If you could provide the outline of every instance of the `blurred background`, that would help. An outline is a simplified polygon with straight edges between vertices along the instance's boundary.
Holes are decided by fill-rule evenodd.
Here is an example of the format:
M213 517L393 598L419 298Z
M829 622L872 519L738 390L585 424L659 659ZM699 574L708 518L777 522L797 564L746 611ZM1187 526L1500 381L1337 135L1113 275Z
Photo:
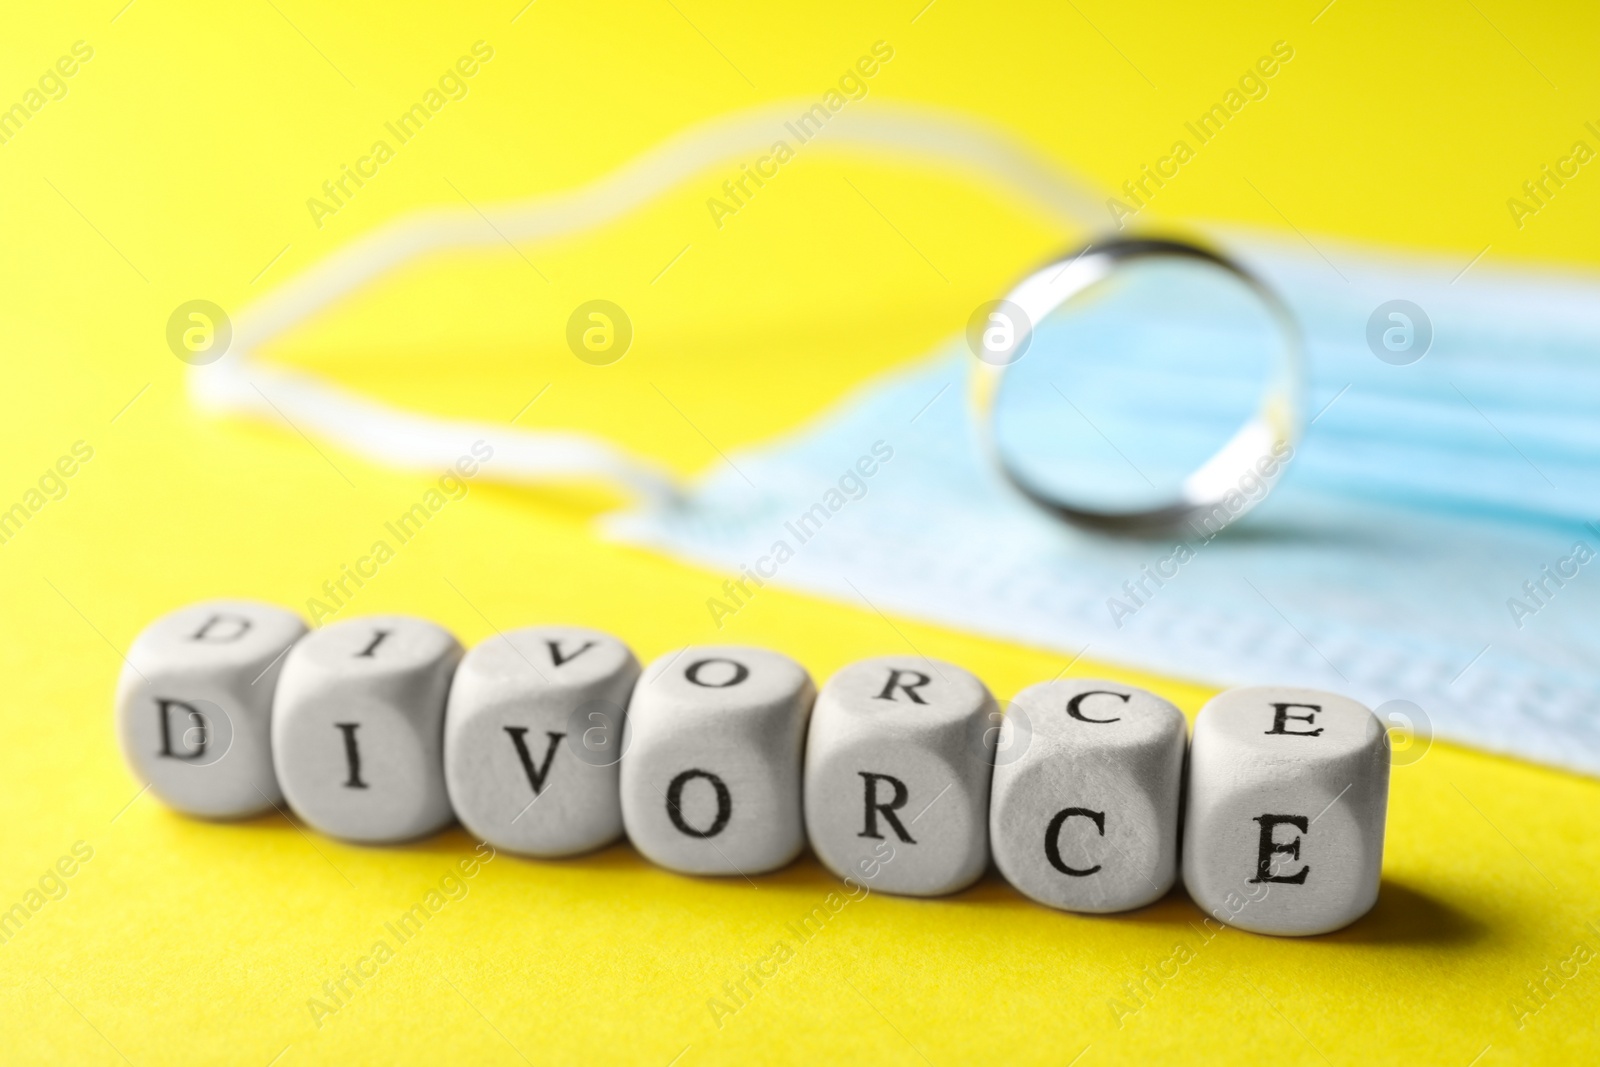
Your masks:
M689 2L337 6L266 0L228 6L114 0L13 10L0 41L0 160L4 221L0 483L0 653L19 692L0 774L6 905L79 840L96 852L68 893L0 949L0 993L22 1059L170 1060L175 1036L197 1060L535 1056L657 1061L815 1057L1121 1059L1239 1047L1305 1062L1359 1054L1482 1062L1585 1051L1584 987L1526 1017L1504 1007L1600 922L1600 850L1587 823L1600 771L1599 533L1600 264L1600 15L1588 4L1535 9L1478 0L1389 8L1351 0L1230 7L922 3L777 7ZM310 838L282 818L238 828L190 824L138 795L111 743L108 704L122 649L148 620L183 603L225 594L282 602L319 622L385 610L428 616L471 641L512 626L563 621L615 631L646 660L689 642L761 643L796 656L820 679L847 661L909 648L971 667L1002 697L1066 670L1144 683L1193 712L1219 685L1274 679L1349 692L1386 713L1411 755L1396 776L1383 903L1366 924L1307 947L1232 936L1133 1019L1106 1006L1199 915L1179 896L1124 921L1043 915L993 878L950 902L873 901L728 1028L711 1026L703 1002L830 885L811 859L751 890L653 872L626 845L572 864L496 863L440 931L323 1029L309 1024L304 1002L471 842L458 832L402 850L370 851ZM1203 240L1236 257L1282 296L1304 331L1307 430L1273 497L1215 540L1109 538L1073 530L1017 500L984 463L967 398L972 317L1036 267L1108 234ZM1044 331L1013 373L1011 445L1113 498L1171 476L1251 407L1267 349L1249 308L1160 286L1106 295ZM530 476L523 432L562 432L615 449L612 474ZM445 461L482 439L502 461L432 499ZM795 551L753 595L726 591L782 541ZM328 591L382 540L395 550L373 578ZM893 454L858 492L839 478L881 444ZM670 506L621 475L646 468L680 487ZM431 517L403 544L384 525L422 502ZM785 527L821 501L830 517L803 545ZM628 335L602 359L582 339L596 325ZM1414 333L1386 346L1396 300Z

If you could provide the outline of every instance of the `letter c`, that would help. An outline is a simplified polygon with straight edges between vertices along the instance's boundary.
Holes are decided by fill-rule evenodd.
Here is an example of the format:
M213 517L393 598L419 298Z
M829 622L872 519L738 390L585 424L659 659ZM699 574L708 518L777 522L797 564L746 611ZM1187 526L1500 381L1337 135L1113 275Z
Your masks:
M369 171L362 165L372 161L372 157L369 155L361 157L356 161L355 166L356 171L362 176L368 178L375 177L378 171L378 165L374 162L370 171Z
M1088 696L1097 695L1107 695L1117 697L1125 703L1129 702L1131 695L1109 691L1087 691L1076 695L1067 702L1066 709L1068 715L1078 720L1090 723L1102 724L1120 721L1120 717L1101 719L1091 718L1083 714L1081 710L1082 703Z
M1047 858L1053 867L1064 874L1075 877L1089 876L1101 870L1101 864L1086 869L1078 869L1067 866L1062 859L1059 849L1059 834L1066 820L1071 817L1084 817L1094 822L1100 835L1104 836L1105 814L1080 807L1069 807L1061 810L1053 817L1047 828L1045 835L1045 850Z
M753 169L761 176L765 178L770 178L775 177L778 172L778 168L775 163L770 174L763 168L762 164L771 161L772 157L768 155L759 158L755 161Z

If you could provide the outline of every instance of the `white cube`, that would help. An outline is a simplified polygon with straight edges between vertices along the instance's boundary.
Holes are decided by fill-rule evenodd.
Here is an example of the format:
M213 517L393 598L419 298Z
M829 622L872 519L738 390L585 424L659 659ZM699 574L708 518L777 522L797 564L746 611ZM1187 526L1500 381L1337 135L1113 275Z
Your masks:
M779 868L796 858L805 843L801 806L801 767L806 725L816 691L807 672L789 657L762 649L733 646L697 646L661 657L646 669L635 686L626 721L620 783L623 819L630 841L652 862L683 873L748 875Z
M276 771L289 805L310 825L333 837L368 843L404 841L433 832L454 821L443 773L442 734L446 698L463 649L451 634L429 621L401 616L373 616L334 623L305 637L287 656L277 692L271 733Z
M983 874L988 862L988 805L999 709L980 679L955 665L914 656L889 656L857 662L832 675L819 694L809 733L805 781L805 809L808 837L818 857L835 873L889 893L924 896L947 894L968 886Z
M1390 762L1389 739L1380 721L1363 705L1339 695L1306 689L1262 687L1230 690L1212 699L1197 716L1191 751L1182 871L1185 884L1196 904L1222 922L1255 932L1282 935L1309 935L1340 929L1366 913L1377 900L1381 870Z
M444 768L451 803L459 820L477 837L507 851L537 856L563 856L596 849L618 839L623 830L619 792L621 744L627 704L641 668L631 651L614 637L595 631L570 627L539 627L514 630L491 638L471 649L458 666L451 688L445 721Z
M286 651L307 631L304 621L294 613L272 605L240 600L215 600L180 609L153 621L132 643L119 680L116 703L117 729L124 755L133 773L169 806L193 815L235 819L268 811L283 798L273 767L271 736L272 701Z
M1164 896L1175 881L1179 851L1179 812L1187 734L1186 720L1174 705L1144 690L1116 682L1077 679L1038 684L1020 692L1007 708L997 748L989 817L991 846L998 869L1018 890L1040 903L1070 911L1104 913L1138 908Z

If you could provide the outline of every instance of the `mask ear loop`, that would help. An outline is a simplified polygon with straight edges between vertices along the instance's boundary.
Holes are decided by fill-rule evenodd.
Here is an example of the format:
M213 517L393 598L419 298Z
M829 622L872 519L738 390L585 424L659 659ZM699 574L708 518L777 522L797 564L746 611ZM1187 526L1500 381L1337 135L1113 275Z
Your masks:
M507 242L547 240L593 230L636 210L719 162L768 148L790 118L812 102L764 107L719 118L683 132L586 186L483 209L432 208L398 218L333 253L245 308L235 319L233 345L219 360L189 369L190 398L204 411L278 419L374 462L429 473L448 467L480 439L494 448L494 461L480 477L515 484L603 480L652 503L671 506L684 498L679 480L663 464L586 433L525 430L507 425L448 419L407 410L359 395L308 372L272 365L257 355L263 346L344 298L421 257L447 251L501 248ZM1010 189L1074 230L1097 226L1104 213L1095 196L1073 176L1010 136L946 111L862 101L831 117L823 132L806 143L824 150L877 155L904 162L930 165Z

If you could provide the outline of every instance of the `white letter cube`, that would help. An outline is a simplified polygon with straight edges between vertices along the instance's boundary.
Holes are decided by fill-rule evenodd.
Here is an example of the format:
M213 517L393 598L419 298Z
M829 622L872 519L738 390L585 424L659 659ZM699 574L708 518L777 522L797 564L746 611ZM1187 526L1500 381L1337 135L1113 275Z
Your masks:
M453 678L445 721L444 766L451 802L460 821L477 837L507 851L539 856L562 856L593 850L616 840L623 832L619 789L622 734L627 705L641 668L630 650L617 639L596 631L567 627L522 628L488 639L466 653Z
M271 745L271 721L274 693L287 649L307 631L304 621L291 611L251 601L217 600L183 608L153 621L132 643L118 685L116 717L123 753L135 775L169 806L196 816L233 819L268 811L283 798L274 770Z
M971 673L947 663L911 656L890 656L853 663L832 676L819 694L809 733L805 783L806 827L814 851L835 874L868 884L874 890L917 896L945 895L968 886L982 875L988 863L988 808L998 707L984 684Z
M804 846L801 806L801 767L806 725L816 691L805 669L784 655L761 649L732 646L699 646L659 658L646 669L636 685L627 718L621 770L621 806L627 834L639 851L656 864L688 874L751 874L775 869L792 861Z
M429 621L401 616L372 616L333 623L305 637L287 656L277 691L272 734L275 765L285 795L297 815L328 836L366 843L396 842L426 835L454 821L443 772L442 735L446 698L462 648L451 634Z
M1019 891L1042 904L1078 912L1116 912L1143 906L1165 895L1175 881L1179 851L1179 810L1188 725L1176 706L1134 686L1099 680L1066 680L1035 685L1019 693L1008 708L998 744L989 818L992 851L999 870Z
M1363 705L1339 695L1303 689L1262 687L1230 690L1212 699L1197 716L1192 744L1182 868L1185 885L1196 904L1222 922L1256 933L1305 936L1339 929L1365 914L1376 901L1380 881L1390 765L1389 737L1378 719Z

